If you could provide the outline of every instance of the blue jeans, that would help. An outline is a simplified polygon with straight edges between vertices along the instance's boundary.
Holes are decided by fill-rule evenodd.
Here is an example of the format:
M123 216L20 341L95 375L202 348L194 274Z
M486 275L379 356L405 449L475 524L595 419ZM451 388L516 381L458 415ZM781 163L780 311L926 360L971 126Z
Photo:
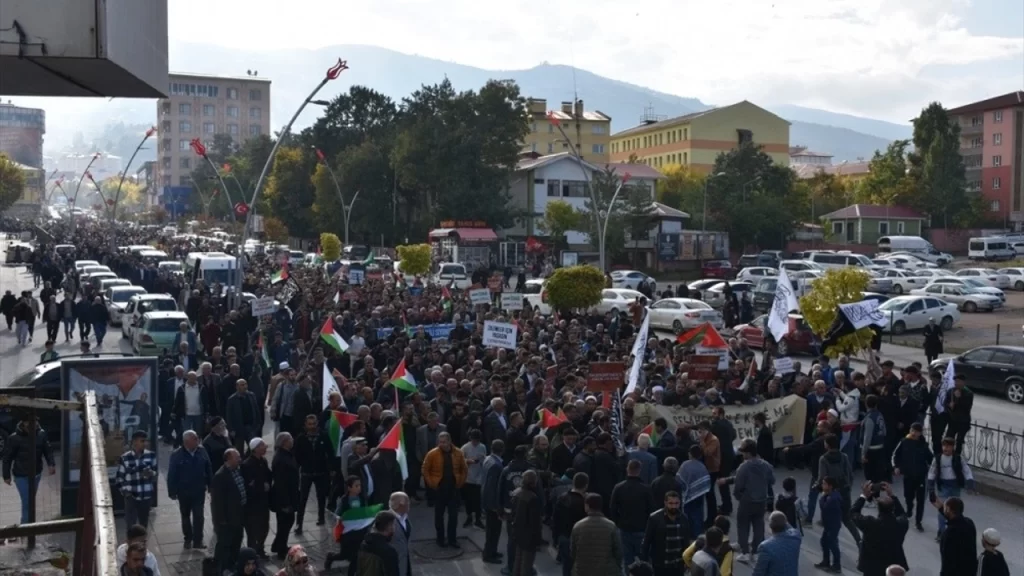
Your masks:
M820 542L822 550L822 563L835 567L840 567L840 560L839 535L838 530L833 531L825 529L820 538Z
M622 543L623 551L623 560L626 567L630 565L641 555L644 532L627 532L620 529L619 531Z
M66 339L72 339L74 334L75 323L76 323L74 318L67 319L63 319L65 335Z
M691 533L691 538L695 538L704 532L703 526L704 518L704 506L705 500L702 496L687 503L683 506L683 513L686 517L689 524L689 529Z
M29 476L14 476L14 483L18 492L21 502L21 513L20 524L26 524L29 522L30 490ZM35 477L35 486L38 494L38 486L41 478L41 474Z
M570 538L567 536L560 536L558 544L559 546L559 555L561 558L562 576L572 576L573 567L573 563L570 551Z
M951 497L961 497L961 489L954 484L948 483L943 483L937 490L938 497L944 501ZM944 532L947 522L946 518L940 509L938 512L938 531L940 535Z
M179 444L185 431L192 430L202 439L205 435L205 425L203 416L186 416L182 419L178 436Z
M813 522L814 517L819 497L820 491L817 487L811 487L808 493L807 502L807 514L809 522Z
M104 322L94 322L93 327L94 333L97 341L97 345L101 345L104 338L106 334L107 328L107 324Z

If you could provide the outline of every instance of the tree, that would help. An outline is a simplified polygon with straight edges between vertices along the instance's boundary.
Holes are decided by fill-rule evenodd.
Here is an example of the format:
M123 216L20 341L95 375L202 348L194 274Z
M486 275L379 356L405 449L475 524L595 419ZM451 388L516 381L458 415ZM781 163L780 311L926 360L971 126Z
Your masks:
M912 178L907 173L908 168L906 154L907 149L910 144L909 140L898 140L889 144L885 152L876 151L869 163L869 174L858 184L856 195L858 203L889 206L896 205L914 205L916 201L916 187Z
M946 110L937 102L933 102L913 121L914 129L913 137L914 151L909 154L910 176L918 188L915 201L909 204L919 211L933 216L933 225L941 219L942 228L953 227L965 227L976 223L980 214L976 212L977 205L973 201L978 195L968 193L964 163L960 150L960 125L955 121L951 120Z
M588 265L580 265L556 269L545 285L549 304L555 309L561 311L569 311L575 309L587 309L600 302L605 283L605 276L598 268Z
M624 202L618 200L613 207L611 201L622 181L614 167L608 166L605 170L592 172L590 185L593 191L594 199L589 196L585 199L583 209L578 211L578 230L588 235L588 241L595 249L599 249L600 241L598 217L601 221L601 226L606 226L605 237L606 266L624 256L625 250L626 224ZM625 190L619 194L621 199L623 193L629 193ZM607 216L607 225L605 225L605 216Z
M385 145L372 140L368 140L360 144L351 146L339 154L335 160L325 156L325 162L330 162L338 179L337 185L323 161L318 165L312 179L315 191L315 201L312 207L313 224L317 229L335 232L344 238L344 214L338 190L339 186L347 204L352 204L349 241L370 244L379 239L382 234L397 242L399 230L395 228L394 179Z
M807 205L799 210L800 218L808 222L816 222L821 215L833 212L854 203L854 187L848 177L819 171L810 178L805 180L794 182L795 189L802 189L800 195L808 200Z
M320 243L321 255L326 262L333 262L339 259L341 254L342 244L337 235L330 233L320 233Z
M131 177L125 178L122 185L120 175L106 179L99 183L101 195L109 218L110 211L115 209L114 202L116 202L116 213L115 218L121 218L128 213L138 211L142 205L144 187ZM121 187L118 195L118 189L119 183Z
M701 175L693 171L688 167L677 165L671 165L664 172L666 178L657 182L656 195L657 201L670 207L688 212L692 214L699 211L702 200L704 179Z
M810 291L800 299L800 309L807 323L815 333L822 337L829 331L837 316L839 305L861 301L868 284L868 274L856 268L827 269L823 277L812 282ZM873 332L868 328L863 328L853 333L840 338L837 344L825 351L830 357L836 357L842 354L853 355L870 348Z
M5 211L23 197L26 184L26 179L23 170L11 160L6 154L0 153L0 213Z
M639 242L649 239L651 230L655 223L653 215L655 210L652 200L652 190L645 184L626 184L620 194L620 200L616 203L621 205L623 224L633 244L633 266L637 267L637 257L639 249Z
M286 225L278 217L266 215L263 218L263 224L264 234L267 240L274 243L287 243L290 237L289 231Z
M300 231L308 237L314 230L311 207L315 200L315 191L311 178L316 161L312 151L307 152L297 147L287 147L283 146L278 149L265 190L269 213L280 219L289 230Z
M565 245L565 236L566 232L578 229L581 215L568 203L561 200L552 200L547 203L544 216L539 223L539 228L551 237L555 248Z
M424 276L430 272L431 262L431 248L429 244L417 244L415 245L401 245L397 247L397 253L400 261L399 268L401 272L415 276Z

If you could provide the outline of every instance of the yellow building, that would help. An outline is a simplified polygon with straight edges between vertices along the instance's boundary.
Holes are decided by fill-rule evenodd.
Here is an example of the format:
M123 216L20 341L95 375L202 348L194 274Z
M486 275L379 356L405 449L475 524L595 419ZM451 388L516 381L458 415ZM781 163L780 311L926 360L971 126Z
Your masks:
M611 118L600 111L585 111L583 99L575 102L561 102L561 109L551 111L554 117L560 121L564 130L585 161L597 164L609 163L610 139L610 128ZM527 103L529 119L529 131L525 137L524 151L544 155L569 151L569 147L561 134L549 120L546 100L530 98Z
M15 163L16 166L22 170L25 178L25 185L22 196L17 202L32 204L39 204L43 196L45 173L43 169Z
M719 154L733 149L747 141L760 146L779 165L788 166L790 162L789 147L790 122L747 101L731 105L669 119L651 121L612 135L611 140L611 163L626 162L634 153L640 162L658 168L674 164L686 166L697 172L709 172Z

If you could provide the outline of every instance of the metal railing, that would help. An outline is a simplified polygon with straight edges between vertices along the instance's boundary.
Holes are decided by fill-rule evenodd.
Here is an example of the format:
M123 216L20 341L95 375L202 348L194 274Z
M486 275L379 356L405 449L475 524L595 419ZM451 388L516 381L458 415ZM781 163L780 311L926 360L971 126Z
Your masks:
M982 425L974 421L964 436L961 456L973 469L985 471L1018 480L1024 480L1024 430L1018 431ZM931 432L926 422L924 429L925 437L931 439ZM947 430L946 436L955 436Z
M69 532L75 532L75 542L70 572L76 576L116 576L119 572L116 559L117 536L110 487L104 453L102 427L95 392L88 391L81 402L48 400L10 394L0 395L0 406L27 408L30 424L34 427L38 409L85 412L81 460L83 467L77 501L78 517L40 522L36 521L36 507L35 488L30 489L29 522L0 528L0 539L27 537L28 548L34 548L36 536ZM30 443L30 451L35 450L34 434ZM5 392L21 393L20 389L5 389ZM34 468L37 459L31 458L30 465ZM41 471L30 470L30 478Z
M980 346L995 345L1024 346L1024 321L1018 322L999 323L985 327L973 327L957 326L944 332L944 352L949 353L961 353ZM920 330L903 332L895 335L891 329L883 337L884 341L894 344L923 348L924 339Z

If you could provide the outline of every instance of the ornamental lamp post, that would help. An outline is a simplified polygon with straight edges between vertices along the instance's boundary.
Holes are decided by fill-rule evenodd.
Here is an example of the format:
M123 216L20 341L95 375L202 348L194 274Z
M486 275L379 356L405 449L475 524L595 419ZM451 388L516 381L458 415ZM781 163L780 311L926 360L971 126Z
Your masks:
M338 58L337 62L325 71L324 76L302 102L281 132L272 149L257 181L245 211L246 218L236 261L235 297L240 299L242 292L242 283L244 270L243 249L249 234L255 206L258 200L264 182L273 163L280 145L290 132L292 126L306 106L313 101L318 92L329 82L338 78L344 70L350 69L346 61Z
M350 219L353 207L361 191L357 190L352 199L351 203L346 204L340 184L333 170L328 163L324 154L320 149L314 147L318 162L324 166L330 175L335 186L343 212L344 230L344 245L349 245L349 239Z
M123 169L121 175L113 200L112 204L107 203L111 206L110 222L111 228L111 253L116 252L116 241L113 232L115 221L116 210L118 205L123 184L131 165L138 153L143 147L146 141L156 133L158 128L151 126L146 132L126 164Z
M79 190L89 170L96 160L100 157L101 153L97 151L93 155L90 161L83 172L83 175L78 180L75 191L74 197L68 199L70 203L70 210L69 214L70 218L70 235L73 240L76 228L76 222L74 212Z
M212 160L208 155L208 151L206 147L202 142L200 138L196 137L190 141L190 148L200 157L204 159L213 171L226 195L230 208L234 206L231 202L230 195L227 187L222 177L220 172L214 164ZM212 206L212 201L216 194L211 196L210 203ZM207 213L209 213L209 207L207 207Z

